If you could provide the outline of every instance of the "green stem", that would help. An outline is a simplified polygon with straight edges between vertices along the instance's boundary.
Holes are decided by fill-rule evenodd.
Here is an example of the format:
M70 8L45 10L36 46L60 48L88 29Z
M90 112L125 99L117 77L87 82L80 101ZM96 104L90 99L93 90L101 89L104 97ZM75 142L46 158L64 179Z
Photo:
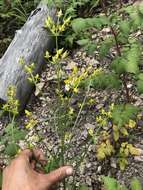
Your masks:
M74 124L73 129L75 128L77 124L82 111L86 101L88 95L90 90L90 85L92 84L89 84L88 87L86 94L84 98L81 106L76 119Z
M65 164L65 157L64 159L65 150L64 137L64 133L62 134L61 145L61 158L62 166L66 165ZM63 183L63 190L66 190L66 181L64 178Z
M121 57L122 56L119 43L118 42L117 34L115 30L111 25L110 28L115 40L117 53L119 57L120 56ZM126 94L126 96L125 94L127 102L130 102L130 97L129 90L127 86L126 74L124 72L122 80L123 84ZM108 18L107 10L105 5L104 0L100 0L102 8L107 18Z
M13 115L11 123L11 133L12 139L12 143L15 143L14 132L14 127L15 115Z

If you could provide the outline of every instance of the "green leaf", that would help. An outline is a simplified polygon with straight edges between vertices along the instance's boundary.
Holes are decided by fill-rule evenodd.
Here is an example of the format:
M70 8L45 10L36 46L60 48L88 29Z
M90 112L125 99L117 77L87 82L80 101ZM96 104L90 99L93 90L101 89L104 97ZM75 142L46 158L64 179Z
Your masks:
M26 131L18 129L15 129L14 132L14 139L16 142L20 140L24 140L27 133Z
M24 140L25 137L27 133L25 130L20 129L15 125L17 124L13 122L13 123L8 124L6 128L5 129L5 134L6 132L5 136L9 137L11 140L12 136L12 132L13 133L13 137L15 141L16 142L20 140Z
M84 31L90 28L100 28L105 25L108 25L109 23L108 18L106 16L100 15L102 16L99 16L91 18L77 18L72 21L72 29L75 30L73 31L77 33L79 32Z
M125 66L126 62L125 58L121 57L116 57L116 59L112 62L111 67L116 73L121 74L125 72Z
M118 160L120 168L122 171L125 170L125 169L128 164L128 160L125 158L121 158Z
M96 89L105 89L105 88L109 89L116 88L114 89L119 89L121 84L121 82L117 75L113 73L106 73L102 72L102 73L96 76L94 76L90 79L91 81L91 86Z
M138 8L139 8L139 12L143 15L143 3L140 2L140 4Z
M140 182L137 178L134 178L131 182L131 190L142 190L142 186Z
M85 31L88 27L87 22L86 24L86 19L81 18L76 18L78 19L74 19L72 22L72 28L74 31L74 32L78 33L82 31Z
M99 55L102 57L106 56L109 52L111 47L113 46L114 42L113 38L110 37L110 38L105 39L101 44L99 51Z
M138 113L140 109L139 108L134 106L130 104L119 104L121 105L116 105L113 110L112 115L112 117L113 123L120 127L121 127L126 124L128 123L129 119L135 119L137 114Z
M11 122L13 123L10 123L6 126L5 131L5 133L10 134L11 134L12 128L16 127L16 123L15 122Z
M119 186L116 179L106 176L107 177L103 177L104 186L105 190L118 190L118 186Z
M138 75L138 79L143 80L143 73L141 73Z
M93 54L96 49L97 49L97 45L94 43L91 42L87 44L84 48L87 52L89 54Z
M128 35L129 34L131 29L130 24L130 22L125 20L124 21L120 21L119 27L121 32L126 35Z
M58 168L60 164L60 158L56 157L58 158L55 157L51 159L46 165L44 169L46 173L50 173L49 172Z
M127 55L127 62L125 68L126 68L126 72L137 74L139 71L139 65L141 57L141 49L139 44L134 42L131 46L132 47L128 50Z
M72 27L75 33L76 32L77 33L82 31L83 30L87 28L87 24L85 20L86 19L80 18L76 18L78 19L74 19L72 22Z
M137 89L139 93L143 93L143 80L138 80L137 83Z
M141 47L139 43L134 40L132 42L130 39L130 48L124 48L122 54L123 54L122 57L117 57L113 62L111 66L113 70L114 69L116 73L121 74L125 72L136 74L140 73L139 72L139 66L141 58Z
M5 150L5 154L10 155L8 156L12 157L16 155L19 148L19 146L17 144L13 143L7 145Z
M84 46L88 44L90 42L89 39L81 39L83 40L78 40L77 43L82 46Z
M79 188L79 190L89 190L89 189L87 185L81 185Z

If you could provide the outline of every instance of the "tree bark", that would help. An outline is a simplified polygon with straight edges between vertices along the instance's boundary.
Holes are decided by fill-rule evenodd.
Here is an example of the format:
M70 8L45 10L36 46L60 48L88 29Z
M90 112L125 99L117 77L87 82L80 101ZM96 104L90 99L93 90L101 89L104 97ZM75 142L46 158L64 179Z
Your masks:
M54 21L56 18L56 12L55 8L48 8L46 4L40 3L38 7L33 11L25 24L21 29L17 31L15 36L13 40L7 50L3 56L0 60L0 98L1 102L6 102L7 100L7 91L9 86L15 86L17 90L16 91L16 96L19 101L20 105L20 110L24 109L24 108L28 101L32 92L33 86L34 85L31 85L27 79L27 75L25 71L24 66L19 63L20 58L23 58L25 62L25 65L28 65L32 63L35 63L35 68L34 73L36 74L41 72L42 68L45 63L44 58L45 51L47 50L51 51L55 45L54 40L50 33L44 28L45 20L48 16L48 15L52 17Z

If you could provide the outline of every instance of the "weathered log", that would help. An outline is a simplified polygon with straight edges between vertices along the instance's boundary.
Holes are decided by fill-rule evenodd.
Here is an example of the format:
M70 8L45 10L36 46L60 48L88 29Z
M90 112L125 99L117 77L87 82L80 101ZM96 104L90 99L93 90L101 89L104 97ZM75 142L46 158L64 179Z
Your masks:
M27 75L25 71L24 66L19 63L19 58L23 58L25 62L25 65L28 65L34 62L35 64L35 68L34 72L35 74L40 73L43 65L45 63L44 58L45 51L47 50L51 51L54 45L54 42L52 36L47 31L44 27L45 21L49 14L55 21L56 13L55 15L56 11L55 8L48 8L46 4L40 3L36 10L33 11L25 24L21 29L17 31L15 36L13 40L7 50L3 56L0 60L0 100L3 101L7 101L7 90L10 85L15 86L17 90L16 91L16 96L19 101L20 105L20 110L24 108L26 104L29 99L32 92L33 86L29 83L27 79Z

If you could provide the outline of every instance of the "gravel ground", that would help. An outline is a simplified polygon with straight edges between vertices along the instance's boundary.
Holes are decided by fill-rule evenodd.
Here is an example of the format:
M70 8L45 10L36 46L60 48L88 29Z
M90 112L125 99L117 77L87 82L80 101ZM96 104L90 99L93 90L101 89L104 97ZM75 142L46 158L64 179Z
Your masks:
M70 149L70 151L65 155L67 159L73 157L81 155L83 149L86 149L87 155L79 166L75 176L75 182L77 186L82 183L86 183L91 190L100 189L102 175L108 175L115 176L119 179L121 183L129 184L130 179L134 176L139 177L143 182L143 159L141 156L137 158L129 158L129 165L124 172L119 171L118 167L117 167L115 158L111 158L101 162L97 161L96 154L96 147L89 141L88 143L86 140L88 136L88 129L93 128L96 132L96 122L95 118L99 110L104 107L105 108L113 102L123 100L123 93L112 90L108 91L96 91L92 89L87 96L94 98L96 104L89 108L85 107L82 111L79 124L73 131L74 137L70 143L73 145ZM59 144L60 142L57 134L54 129L54 123L53 121L54 111L53 107L56 106L57 101L55 93L53 89L55 88L55 80L56 76L54 72L53 68L50 64L43 73L40 82L42 87L42 93L37 96L33 94L29 103L26 109L32 111L34 117L38 119L38 124L33 128L28 130L28 133L25 139L19 142L19 144L22 149L27 146L26 140L39 147L45 152L47 158L50 158L50 155L54 153L56 155L59 150ZM109 60L105 60L105 62L101 63L91 56L87 56L85 52L81 50L75 50L72 54L66 61L62 63L64 69L69 70L75 65L82 67L86 67L90 62L96 68L101 67L107 69ZM138 147L143 149L143 139L142 135L143 131L142 126L142 121L140 121L139 129L137 131L134 135L134 144ZM3 152L6 146L0 145L0 150L1 156L0 163L2 166L6 164L9 159ZM134 104L143 107L143 96L134 95ZM3 128L8 120L7 116L4 116L0 122L0 132L3 136ZM24 127L26 120L26 116L20 116L19 120L20 124L20 127ZM85 98L81 93L80 97L75 97L73 100L73 106L78 100ZM73 166L76 167L76 163L72 161ZM69 180L72 181L72 176Z

